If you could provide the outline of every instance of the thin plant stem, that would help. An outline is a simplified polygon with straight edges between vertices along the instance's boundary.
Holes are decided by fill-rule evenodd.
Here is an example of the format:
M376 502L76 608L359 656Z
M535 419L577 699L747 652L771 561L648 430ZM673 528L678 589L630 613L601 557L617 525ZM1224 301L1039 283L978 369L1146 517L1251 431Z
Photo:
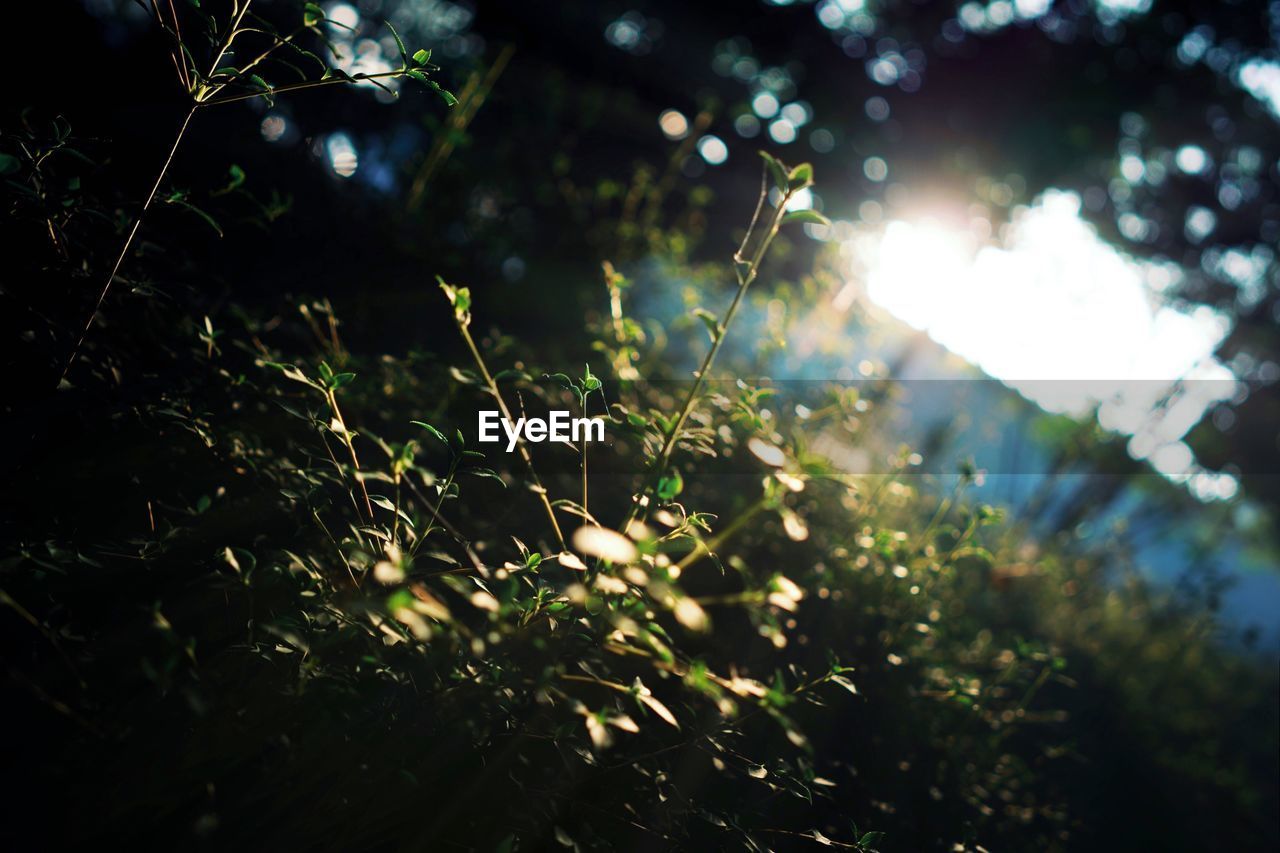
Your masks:
M941 500L935 512L916 541L913 550L918 551L923 549L927 546L930 536L939 523L944 519L952 507L958 500L964 489L964 480L960 479L956 484L951 494Z
M459 95L459 107L450 112L446 122L445 132L438 135L431 149L417 173L411 186L406 207L412 212L420 207L428 185L434 176L451 155L456 145L456 139L464 133L496 84L515 52L514 45L506 45L482 78L476 72L470 76Z
M581 456L582 503L584 519L591 520L588 502L588 443L589 430L584 429L580 452ZM588 418L587 406L589 397L589 393L583 396L582 407L582 415L584 419Z
M449 534L463 549L474 569L483 576L488 577L488 571L471 545L469 540L463 536L461 532L439 512L443 499L443 494L437 505L431 524L438 522L443 530ZM411 479L406 480L414 494L425 504L428 503ZM416 552L417 545L431 533L431 525L428 525L410 555L411 559Z
M682 572L699 561L705 556L713 554L717 550L752 518L767 505L767 497L762 496L708 541L697 540L696 547L677 563L677 569Z
M341 437L349 452L353 467L353 477L361 489L366 511L371 522L375 517L367 487L364 481L359 461L350 432L346 425L334 393L332 389L327 389L328 403L341 430Z
M153 204L161 184L168 172L198 106L193 104L184 118L176 136L138 215L134 219L109 275L59 376L58 386L64 381L78 356L85 340L113 284L124 261L128 255L145 216Z
M401 489L401 481L404 475L398 472L395 478L395 495L393 507L393 522L391 534L391 540L393 545L399 548L398 537L398 533L400 517Z
M431 532L433 523L438 522L443 530L453 537L456 542L461 545L474 569L483 576L488 577L488 571L470 543L455 526L446 519L439 511L444 498L442 493L431 521L415 545L414 550L410 552L410 559L416 554L417 548ZM430 503L414 483L412 479L406 478L411 491L425 505Z
M191 86L189 74L186 64L180 21L173 0L167 0L169 9L173 22L175 45L172 56L180 81L183 85L185 91L190 92ZM153 9L157 19L163 26L163 18L158 3L153 3Z
M244 5L239 8L235 18L227 32L227 36L223 41L210 66L210 70L207 77L211 79L216 72L219 64L227 51L231 46L239 32L240 25L253 0L245 0Z
M673 451L685 423L692 412L733 320L747 290L756 277L765 254L777 232L793 191L787 190L779 201L764 233L744 270L740 268L738 274L738 286L731 303L717 326L717 333L695 376L694 382L686 396L675 421L667 432L662 446L652 466L646 483L637 501L633 504L623 529L624 534L636 521L643 522L648 514L651 495L661 477L667 469ZM741 263L756 226L766 193L762 184L762 190L752 222L735 257L735 263Z
M273 33L274 39L274 43L250 62L240 69L239 78L243 78L247 73L267 59L273 53L280 47L291 43L295 37L305 30L305 27L299 27L288 35L282 38L277 34Z
M353 586L358 590L361 585L357 579L351 567L350 562L342 551L341 546L324 523L317 510L312 508L312 514L318 524L325 534L333 544L346 569Z
M86 337L96 319L125 259L128 255L141 225L157 194L160 186L174 159L192 118L202 102L198 96L186 114L167 156L138 215L134 219L110 273L61 372L57 385L62 384L78 356ZM229 47L252 0L246 0L228 31L228 35L210 66L210 77L216 71L217 65ZM174 13L175 34L178 39L179 53L182 48L176 11Z
M439 516L443 503L454 480L457 464L456 459L451 466L431 516L428 520L422 533L410 552L410 557L414 556L421 545L432 531L432 527ZM418 495L416 487L410 479L409 483L412 490ZM430 503L423 497L424 504Z
M393 71L353 76L349 79L341 77L270 87L258 91L218 98L213 99L203 102L202 106L211 106L310 89L339 84L357 83L363 80L371 80L392 77L404 76L404 70Z
M280 47L290 43L302 29L298 29L283 38L273 33L273 44L230 80L207 87L203 86L196 92L167 156L138 214L133 221L106 281L59 375L57 385L61 386L74 364L110 290L133 246L135 239L183 140L192 118L199 108L324 86L405 75L405 68L385 72L327 79L275 87L269 86L264 90L218 98L214 97L233 81L243 79L245 72L257 66ZM242 31L241 24L253 1L245 0L243 5L233 4L234 18L210 65L207 79L212 80L222 59ZM189 94L191 86L184 61L179 19L170 0L178 54L175 58L180 78ZM163 18L157 5L153 4L153 11L163 26Z
M323 428L320 428L319 434L327 454L335 469L340 480L345 482L346 475L337 459L324 434ZM364 523L366 521L361 512L360 504L356 501L353 491L348 488L347 493L358 518ZM369 519L368 523L372 523L372 519Z
M567 550L567 544L557 520L546 490L536 472L532 458L523 441L519 441L517 448L525 463L534 485L534 491L538 496L550 521L561 550ZM490 374L466 323L458 322L458 327L481 373L489 392L495 399L503 416L508 422L515 423L495 381Z

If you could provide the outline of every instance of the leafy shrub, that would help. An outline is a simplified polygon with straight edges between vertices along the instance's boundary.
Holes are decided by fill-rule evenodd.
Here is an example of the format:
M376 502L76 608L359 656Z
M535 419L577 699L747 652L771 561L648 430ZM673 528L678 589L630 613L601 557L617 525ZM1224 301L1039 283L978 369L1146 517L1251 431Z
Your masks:
M11 485L0 570L10 703L21 738L8 765L22 774L17 835L83 844L96 840L299 848L676 848L1016 849L1249 847L1275 841L1275 683L1215 644L1213 623L1129 579L1108 576L1099 559L1067 541L1032 543L1018 520L963 498L977 473L962 469L950 494L922 489L910 448L891 448L891 474L849 476L814 448L821 432L870 448L887 444L873 415L895 404L826 385L802 416L769 386L731 378L762 373L747 357L721 365L721 351L744 305L781 305L770 334L786 341L816 286L759 280L784 227L819 217L786 206L814 177L766 156L759 201L733 258L692 267L682 250L687 229L661 230L656 204L641 236L699 296L684 325L661 331L632 313L628 266L605 264L599 315L583 323L592 361L581 374L497 333L482 333L486 291L440 281L441 301L462 346L394 354L348 348L339 316L325 298L301 300L287 316L158 283L197 280L178 246L130 255L136 221L77 188L85 160L65 124L4 139L11 216L32 242L21 261L34 280L81 292L85 256L103 262L122 241L128 290L109 300L56 395L48 391L78 330L74 321L42 324L34 287L7 295L33 330L23 357L38 380L7 407L11 443L23 448ZM504 453L476 446L458 412L526 405L570 407L606 422L613 446ZM681 376L667 347L682 334L703 349L693 382ZM228 197L251 203L242 174L231 172ZM635 245L635 220L622 215L617 245ZM591 469L609 455L633 466ZM279 210L256 207L268 229Z

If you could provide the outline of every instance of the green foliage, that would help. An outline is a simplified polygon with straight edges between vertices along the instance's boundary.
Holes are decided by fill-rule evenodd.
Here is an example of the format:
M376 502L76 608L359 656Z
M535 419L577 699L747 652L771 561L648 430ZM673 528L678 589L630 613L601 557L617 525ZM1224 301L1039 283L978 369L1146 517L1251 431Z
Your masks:
M664 337L629 311L635 285L610 264L603 265L608 309L594 325L583 372L483 330L484 292L438 280L467 368L446 365L442 354L349 351L330 303L304 299L285 317L173 298L118 315L113 325L147 331L144 344L91 348L65 394L101 394L111 405L80 412L86 447L51 452L15 477L14 491L40 496L43 482L77 482L93 502L37 511L5 530L0 582L24 716L38 722L42 795L63 797L63 784L87 785L95 795L74 798L78 817L52 830L73 843L167 831L181 845L202 837L221 846L356 847L770 849L813 844L857 850L1203 847L1228 834L1237 848L1267 837L1254 819L1266 794L1243 738L1274 738L1256 671L1214 644L1212 621L1164 602L1138 582L1108 577L1099 556L1035 538L1018 520L963 498L978 473L969 464L942 497L921 485L910 449L891 446L891 473L851 476L818 449L823 433L878 452L892 439L866 426L894 404L830 386L803 417L771 388L712 375L740 312L754 300L784 305L775 333L784 339L818 285L761 280L791 221L818 221L784 208L815 176L764 154L762 193L734 256L703 271L733 294L723 312L693 306L692 336L704 350L694 380L672 374ZM551 474L526 446L511 456L468 442L454 406L552 404L571 397L582 412L601 417L639 475L590 477L585 443L576 470ZM71 136L57 127L50 142L5 143L3 169L24 177L7 203L19 221L44 224L44 197L21 189L43 181L72 203L56 227L69 229L90 207L60 168ZM1142 817L1166 820L1117 841L1096 834L1099 790ZM1164 804L1187 794L1220 820L1199 830ZM117 399L118 376L146 375L162 360L166 377L126 400ZM127 472L76 469L89 458L129 460ZM681 396L636 378L684 378ZM320 28L324 10L307 3L302 28ZM245 173L231 169L223 192L242 193ZM733 375L764 375L740 355ZM229 87L245 70L213 75Z
M155 23L172 39L172 59L180 83L198 106L262 97L270 101L276 94L325 84L365 82L387 89L382 81L407 76L436 91L450 106L457 100L428 76L437 67L430 64L430 51L418 49L411 58L405 44L390 23L385 24L398 46L401 62L400 68L378 74L350 73L330 65L320 54L300 44L301 37L308 33L333 60L342 60L325 33L325 26L338 27L343 25L327 17L323 7L314 3L302 4L301 24L289 31L278 30L271 21L250 11L254 0L235 0L223 21L215 14L180 15L176 7L159 3L149 4ZM198 58L200 44L207 44L212 57L206 72ZM320 71L318 78L288 60L301 59ZM224 58L244 57L243 65L224 64ZM192 37L194 22L204 26L205 32ZM293 79L274 84L277 73Z
M387 25L398 45L402 62L400 68L374 74L359 72L352 74L333 66L299 44L299 38L307 32L320 41L336 62L343 58L325 35L322 25L342 26L326 16L322 8L314 3L303 4L302 25L284 35L268 19L249 12L254 0L233 0L224 23L197 8L187 12L202 28L202 37L192 41L182 35L183 18L171 2L166 9L158 1L143 5L172 43L170 56L179 82L189 99L188 109L151 189L123 241L114 264L63 367L57 385L63 385L125 261L129 258L141 223L154 202L197 111L213 106L261 98L272 104L278 94L342 83L368 83L394 95L384 81L406 77L416 80L439 94L449 107L457 103L455 97L426 75L437 67L415 58L426 51L417 51L412 63L402 40L388 21ZM188 201L186 192L174 191L161 199L197 215L221 237L221 227L210 215ZM283 48L314 61L323 70L318 79L280 57ZM268 82L262 75L278 70L296 75L301 80L278 85ZM224 60L238 56L252 57L241 67L223 64ZM244 175L233 166L231 190L243 182ZM207 44L207 67L197 57L199 43Z

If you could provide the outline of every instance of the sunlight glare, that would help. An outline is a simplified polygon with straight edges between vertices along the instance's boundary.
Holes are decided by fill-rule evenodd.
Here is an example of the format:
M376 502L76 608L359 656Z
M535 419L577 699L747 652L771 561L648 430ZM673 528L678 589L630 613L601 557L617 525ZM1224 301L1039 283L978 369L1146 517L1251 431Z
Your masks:
M1135 261L1112 248L1080 217L1081 199L1075 193L1050 190L1029 207L1016 212L1001 246L986 244L972 229L933 217L889 221L878 238L853 241L855 264L864 268L869 299L1049 411L1081 416L1098 407L1102 427L1131 435L1130 452L1137 458L1150 458L1162 474L1184 480L1197 471L1182 439L1214 402L1232 397L1236 386L1230 371L1215 360L1212 353L1230 329L1226 316L1205 307L1189 312L1161 304L1147 281L1168 275L1164 267Z

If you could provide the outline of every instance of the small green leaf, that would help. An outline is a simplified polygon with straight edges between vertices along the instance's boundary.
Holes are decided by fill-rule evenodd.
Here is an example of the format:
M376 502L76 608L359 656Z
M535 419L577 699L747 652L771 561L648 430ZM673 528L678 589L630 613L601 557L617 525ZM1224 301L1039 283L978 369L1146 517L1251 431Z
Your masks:
M287 378L297 381L318 389L323 390L321 387L309 378L298 368L292 364L287 364L265 361L261 365L278 370Z
M428 423L421 421L414 420L410 423L425 430L431 435L447 446L449 444L448 440L444 434L436 428Z
M670 473L662 477L659 482L657 489L657 496L664 501L669 501L673 499L683 491L683 481L682 476L677 469L673 469Z
M384 20L384 22L392 34L394 38L403 63L408 66L408 55L407 50L403 41L394 27L390 22Z
M224 236L223 230L214 218L206 212L184 200L180 197L172 197L168 199L168 203L176 205L193 213L199 217L209 225L220 237Z
M331 387L336 389L351 382L356 378L356 374L348 372L334 374L330 381Z
M450 92L441 87L435 81L427 80L428 84L436 93L440 95L447 105L451 107L456 105L458 102L457 98Z
M705 326L713 343L719 338L723 331L716 316L706 309L699 307L692 312Z
M487 468L476 468L463 471L462 473L482 478L494 480L505 488L506 483L497 472Z
M782 224L798 223L808 223L822 225L829 225L830 221L823 215L812 209L804 209L792 211L784 215L782 220Z
M602 383L599 378L592 374L589 365L586 365L582 385L583 390L587 393L598 390L602 387Z
M414 63L419 66L424 66L428 64L431 58L432 50L420 49L414 53L412 58Z
M461 384L474 386L479 385L481 381L479 376L472 371L455 367L450 365L449 370L451 377Z
M560 373L554 374L544 374L544 378L549 379L567 390L577 390L575 383L567 374Z
M785 193L788 188L787 172L783 164L779 160L761 149L758 153L765 162L769 172L778 190Z
M843 675L833 674L829 679L834 683L842 687L850 693L854 695L860 695L856 685L849 679Z
M308 2L304 6L303 18L305 27L314 27L325 20L325 14L323 9L315 3Z
M449 300L455 311L455 319L462 325L469 325L470 319L471 299L469 289L465 287L457 287L446 283L441 276L437 276L437 281Z
M800 189L808 186L813 183L813 172L812 165L808 163L802 163L792 169L788 176L787 180L788 188L792 190Z

